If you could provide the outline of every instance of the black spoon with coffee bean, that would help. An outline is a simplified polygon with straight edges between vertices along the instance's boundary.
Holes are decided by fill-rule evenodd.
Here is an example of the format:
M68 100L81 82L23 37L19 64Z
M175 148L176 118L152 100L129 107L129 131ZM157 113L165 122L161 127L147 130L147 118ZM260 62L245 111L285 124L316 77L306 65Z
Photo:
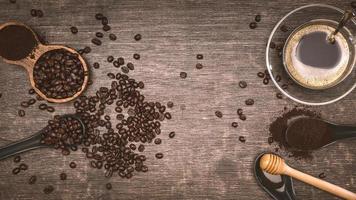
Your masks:
M344 125L340 125L332 123L320 119L314 118L302 117L300 118L292 119L287 128L285 136L286 142L293 148L301 150L308 151L315 150L329 145L339 140L356 137L356 127Z
M68 115L55 116L53 120L49 120L48 125L44 128L32 136L10 144L4 147L0 148L0 160L4 159L11 156L27 151L39 148L47 147L59 149L66 151L72 146L80 145L83 139L86 135L85 131L85 127L79 116L71 114L66 114Z

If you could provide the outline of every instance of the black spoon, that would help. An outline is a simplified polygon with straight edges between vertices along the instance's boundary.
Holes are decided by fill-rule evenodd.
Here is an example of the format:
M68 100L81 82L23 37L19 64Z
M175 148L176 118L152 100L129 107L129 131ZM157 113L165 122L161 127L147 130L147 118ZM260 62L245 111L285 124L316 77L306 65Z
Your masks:
M10 156L11 156L27 151L39 148L48 147L52 147L54 146L43 144L41 143L42 135L43 132L45 128L35 134L29 137L16 142L12 143L1 148L0 149L0 160L4 159ZM75 115L71 114L66 114L68 115L62 115L61 118L66 117L70 117L74 118L80 122L82 129L82 133L85 134L85 127L83 123L79 117Z
M254 167L254 171L255 177L259 185L275 200L295 200L296 198L291 177L282 175L272 175L264 172L260 167L260 160L262 156L266 154L266 152L262 152L264 153L259 154L255 160Z
M356 137L356 127L345 125L339 125L325 121L320 119L304 117L294 119L290 122L286 131L285 138L287 143L293 148L306 151L318 149L334 143L339 140Z

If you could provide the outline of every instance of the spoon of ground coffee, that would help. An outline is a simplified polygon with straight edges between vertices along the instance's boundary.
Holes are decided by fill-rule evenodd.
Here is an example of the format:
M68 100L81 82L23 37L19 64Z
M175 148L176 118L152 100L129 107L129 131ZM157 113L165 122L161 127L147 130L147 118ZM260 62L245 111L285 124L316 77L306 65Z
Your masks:
M4 159L10 156L34 149L45 147L51 147L57 149L62 149L62 152L64 155L69 154L69 148L82 144L83 140L86 136L85 131L85 127L83 123L80 118L76 115L63 115L61 116L55 116L53 120L49 120L47 126L32 136L29 137L1 148L0 149L0 160Z
M292 147L301 150L307 150L305 151L320 149L318 148L324 147L333 143L339 140L343 139L356 137L356 127L349 126L345 125L339 125L328 122L320 119L304 117L295 119L289 123L285 136L287 143Z
M87 84L89 74L87 64L78 52L68 47L61 45L45 45L41 43L33 30L24 24L17 22L7 22L7 23L0 25L0 55L6 63L19 65L25 68L28 73L31 85L38 95L49 102L60 103L67 102L79 96L83 91Z

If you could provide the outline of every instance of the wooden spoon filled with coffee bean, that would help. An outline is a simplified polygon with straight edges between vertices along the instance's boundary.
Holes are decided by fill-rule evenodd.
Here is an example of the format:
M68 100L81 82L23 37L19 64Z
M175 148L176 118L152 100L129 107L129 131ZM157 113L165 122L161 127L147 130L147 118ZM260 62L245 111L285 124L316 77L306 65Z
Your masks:
M61 149L63 155L69 155L69 148L77 147L83 143L84 138L86 138L86 131L84 123L81 120L79 116L71 114L67 114L69 115L56 116L51 120L48 121L48 125L44 128L32 136L29 137L1 148L0 149L0 160L7 158L7 157L31 150L44 147L51 147L57 149Z
M46 45L41 43L33 30L24 24L17 22L7 22L7 23L0 25L0 55L6 63L19 65L25 68L28 73L31 85L38 95L49 102L62 103L72 100L79 96L84 90L88 82L89 74L88 68L86 63L79 53L68 47L61 45Z

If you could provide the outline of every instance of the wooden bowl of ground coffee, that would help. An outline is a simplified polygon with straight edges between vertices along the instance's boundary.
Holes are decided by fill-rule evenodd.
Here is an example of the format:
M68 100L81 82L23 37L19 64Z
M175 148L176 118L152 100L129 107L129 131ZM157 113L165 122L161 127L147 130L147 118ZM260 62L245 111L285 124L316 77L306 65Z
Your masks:
M45 45L40 42L35 32L30 28L24 24L17 22L7 22L7 23L0 25L0 55L6 63L19 65L25 68L28 73L31 85L38 95L49 102L62 103L72 100L79 96L84 90L88 82L89 74L88 68L86 63L79 53L68 47L61 45Z

